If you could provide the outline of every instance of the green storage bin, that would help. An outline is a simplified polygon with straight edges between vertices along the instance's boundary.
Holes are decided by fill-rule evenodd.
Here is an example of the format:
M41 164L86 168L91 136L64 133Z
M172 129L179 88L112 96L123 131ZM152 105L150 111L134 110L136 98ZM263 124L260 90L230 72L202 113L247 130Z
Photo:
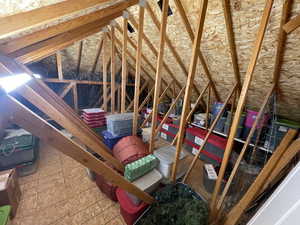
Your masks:
M4 225L8 224L9 220L9 218L11 210L11 206L3 206L1 207L0 208L0 225Z
M145 157L144 157L125 166L125 171L124 175L127 180L131 181L131 182L144 175L155 168L158 164L158 159L153 155L149 155Z

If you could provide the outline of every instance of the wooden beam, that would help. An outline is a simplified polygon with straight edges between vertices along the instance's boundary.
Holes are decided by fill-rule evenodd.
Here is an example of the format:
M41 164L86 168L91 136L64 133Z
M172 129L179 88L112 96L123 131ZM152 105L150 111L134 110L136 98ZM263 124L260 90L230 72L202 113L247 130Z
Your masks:
M168 85L163 91L159 98L158 103L159 104L166 95L168 90L169 90L172 84L174 84L174 80L171 80L173 81L168 84ZM148 122L152 115L152 111L151 111L148 116L143 122L141 126L143 128L147 122Z
M173 80L175 81L177 86L180 88L182 88L183 85L182 85L171 71L167 63L163 62L163 65L165 69L168 73L172 79ZM143 34L143 40L144 40L146 44L150 49L155 56L158 57L158 52L154 46L146 35L147 34ZM130 23L132 24L135 29L137 29L138 25L138 24L132 15L129 19ZM156 69L154 68L155 73L156 73ZM152 68L151 68L152 70L154 69ZM151 67L153 67L152 65ZM165 85L167 85L166 83Z
M88 0L84 1L76 0L70 1L66 1L54 4L32 10L1 18L0 21L1 25L0 38L6 37L21 31L24 31L53 21L72 13L75 13L88 8L91 7L108 2L108 0Z
M245 210L252 201L263 186L265 181L269 176L275 167L278 162L279 162L280 158L284 156L286 151L292 142L295 137L298 131L290 129L283 139L279 146L276 149L273 154L250 187L242 198L231 210L227 215L225 220L224 225L235 225Z
M295 17L288 22L283 26L283 30L284 29L286 33L290 33L296 29L300 26L300 15L299 15Z
M135 82L134 102L134 108L133 125L132 134L135 135L137 134L138 124L139 114L138 110L139 106L140 84L141 70L141 65L142 45L142 38L144 26L144 15L145 11L143 3L140 0L139 13L139 25L137 30L138 36L136 57Z
M232 124L230 131L229 136L224 154L221 166L216 183L212 197L210 208L211 208L211 218L214 218L216 211L216 204L217 198L221 185L222 180L224 175L234 142L234 140L237 130L240 119L245 103L248 91L253 75L255 67L259 54L265 33L272 7L273 3L273 0L266 0L266 5L263 13L258 32L256 40L254 44L254 48L250 60L241 92L236 111Z
M115 54L115 30L114 25L111 24L110 34L111 38L111 112L114 113L115 113L115 109L116 103L115 104L116 96L115 97L116 86L115 82L116 76L116 64L115 59L116 61Z
M79 44L78 53L77 64L76 75L79 79L80 73L81 61L82 57L83 45L83 41L80 41Z
M218 113L215 119L211 125L200 147L194 157L192 162L187 171L187 172L184 177L183 182L185 183L194 167L202 151L210 136L213 131L219 120L223 114L229 101L234 93L237 87L237 84L235 84L226 99L222 107Z
M159 97L161 90L161 83L163 68L163 62L164 54L166 39L167 19L168 15L169 0L164 0L163 2L161 18L160 35L159 49L158 56L156 73L155 82L155 86L153 104L152 112L151 133L149 145L149 153L152 153L154 149L154 141L156 136L156 132L157 118L158 111Z
M0 106L1 115L8 115L12 123L17 124L42 140L56 148L56 149L69 156L86 167L104 176L108 180L117 185L121 188L137 196L144 201L148 203L153 203L154 199L148 194L142 191L128 181L116 171L84 149L78 144L71 139L67 137L56 128L48 123L11 97L7 96L2 96L0 101L1 107Z
M180 0L174 0L175 3L181 18L189 35L191 41L192 41L193 43L195 38L194 33L190 24L187 16L183 6L182 5ZM218 93L214 82L213 81L212 77L205 59L200 49L197 50L197 51L200 62L206 75L212 86L213 91L217 101L220 101L220 98Z
M80 41L93 34L99 32L102 27L107 25L109 21L103 20L99 20L70 31L56 36L52 38L45 40L30 46L24 48L10 54L9 56L16 59L20 62L25 64L39 60L51 55L58 51L63 49L71 45L77 41ZM115 16L111 16L112 19Z
M186 123L190 122L190 120L192 117L192 116L194 113L197 107L200 103L200 102L204 95L207 89L209 88L210 84L209 82L202 91L198 97L194 106L190 111L187 117L186 118ZM174 145L176 143L179 133L177 133L171 144L172 145Z
M183 87L180 91L179 93L171 105L168 111L167 112L164 116L162 120L157 127L156 129L155 127L154 137L156 137L156 136L162 127L165 122L168 118L172 111L183 94L185 89L185 87Z
M102 85L106 84L107 85L111 85L111 83L109 82L96 81L86 80L82 80L66 79L61 80L54 78L46 78L41 80L45 81L43 82L54 83L69 83L71 82L79 84L97 85ZM125 85L130 86L134 86L134 83L128 83Z
M48 27L45 29L26 35L16 39L14 39L0 45L0 51L4 54L8 54L16 51L31 45L47 39L51 38L55 36L88 24L92 22L103 20L109 22L109 20L114 19L122 15L122 11L133 5L137 4L138 0L129 0L127 1L118 3L107 7L92 13L72 19L54 26ZM111 17L112 14L115 17ZM107 20L107 17L111 19Z
M74 83L73 86L73 97L74 109L78 114L79 110L78 99L78 95L77 84Z
M142 103L139 107L138 111L139 113L150 99L152 95L154 92L154 86L153 86L146 97Z
M217 206L217 210L219 210L221 207L227 193L235 175L247 149L250 143L255 131L257 130L257 126L261 120L263 118L265 109L268 103L271 96L274 92L274 90L275 86L273 85L269 92L267 94L262 104L258 114L251 129L240 153L235 163L234 167L231 172L230 176L224 188L220 198L219 199Z
M285 0L283 3L282 12L279 30L278 37L278 42L277 46L275 62L273 74L273 82L276 86L277 91L279 90L279 86L278 88L279 83L282 65L284 54L285 46L286 42L287 34L283 29L284 24L287 22L290 17L290 13L293 2L293 0Z
M177 166L179 158L181 151L186 123L186 118L188 114L190 106L190 102L191 90L193 83L196 71L197 63L197 53L200 46L202 37L205 18L207 9L207 5L208 1L207 0L203 0L200 4L199 18L198 21L199 21L197 25L196 36L193 44L192 55L189 71L189 73L186 86L183 108L181 116L180 124L176 146L176 152L175 159L173 164L172 177L173 182L177 181L176 180Z
M206 129L208 129L208 126L210 114L210 110L211 94L211 86L209 86L207 95L206 108L206 122L205 127L206 125Z
M59 96L62 98L64 98L73 87L74 83L69 83L71 84L67 85Z
M103 48L103 38L102 38L99 43L99 45L97 53L92 67L91 72L91 73L95 73L98 62L100 58L101 53Z
M60 51L56 52L56 60L57 66L58 78L59 80L63 80L64 79L63 76L62 61L62 57Z
M44 83L40 80L33 77L29 85L25 85L20 88L16 89L16 92L22 96L59 124L66 129L80 140L81 142L100 155L115 166L120 171L124 170L123 165L112 156L107 146L100 141L100 137L87 126L79 117L72 108L68 105L58 96ZM5 69L8 74L19 73L24 72L28 74L32 75L31 71L23 65L17 64L13 61L2 56L0 56L0 65L1 69Z
M127 53L126 55L127 49L127 44L128 36L127 32L128 20L125 15L124 17L123 15L123 31L122 56L122 76L121 101L121 111L123 114L126 110L126 86L128 70L127 67Z
M274 169L268 177L265 182L259 193L261 193L280 175L280 173L291 161L299 152L300 146L300 140L299 138L293 142L286 151L284 155L281 157L279 161L276 165Z
M222 4L224 15L225 22L227 34L227 38L230 49L231 58L235 79L238 85L239 91L241 88L241 84L240 73L239 69L237 53L233 28L233 24L230 6L230 0L222 0ZM176 0L179 1L181 0Z
M147 80L140 89L140 91L138 92L142 93L148 85L149 83L149 81ZM130 110L134 104L134 98L130 103L129 105L125 111L126 112Z
M102 63L103 63L102 70L103 81L105 84L103 86L103 106L102 106L105 112L108 112L108 103L107 94L108 96L107 88L107 84L106 86L107 80L107 70L106 61L107 59L106 54L106 50L107 34L105 31L103 34L104 47L103 45L103 53L102 58L103 56Z

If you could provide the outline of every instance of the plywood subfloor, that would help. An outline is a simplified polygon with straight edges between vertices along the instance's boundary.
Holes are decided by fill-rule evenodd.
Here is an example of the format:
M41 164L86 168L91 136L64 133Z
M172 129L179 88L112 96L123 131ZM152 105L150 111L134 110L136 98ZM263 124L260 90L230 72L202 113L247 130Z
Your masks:
M40 157L38 169L36 173L19 179L22 193L22 199L20 203L16 217L12 222L13 225L104 225L121 225L125 224L119 212L119 205L113 202L101 193L95 183L88 179L85 168L80 164L49 146L42 143L40 145Z

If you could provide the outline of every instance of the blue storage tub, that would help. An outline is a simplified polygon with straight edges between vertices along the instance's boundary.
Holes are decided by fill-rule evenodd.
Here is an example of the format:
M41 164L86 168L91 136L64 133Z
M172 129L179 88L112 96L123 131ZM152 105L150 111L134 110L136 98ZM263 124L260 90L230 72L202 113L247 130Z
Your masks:
M113 134L106 130L104 130L103 132L102 130L102 134L104 141L104 142L108 148L112 150L115 144L118 144L116 143L124 137L129 136L132 134L128 134L119 136L114 136Z

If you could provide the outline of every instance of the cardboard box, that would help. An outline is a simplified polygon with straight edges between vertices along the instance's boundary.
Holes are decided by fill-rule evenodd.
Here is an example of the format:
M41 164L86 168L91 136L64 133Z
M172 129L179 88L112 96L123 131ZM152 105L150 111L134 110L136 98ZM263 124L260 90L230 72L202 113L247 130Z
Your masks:
M0 172L0 206L8 205L12 206L11 216L14 217L16 214L20 199L21 195L21 193L15 169L10 169L12 170L8 170Z

